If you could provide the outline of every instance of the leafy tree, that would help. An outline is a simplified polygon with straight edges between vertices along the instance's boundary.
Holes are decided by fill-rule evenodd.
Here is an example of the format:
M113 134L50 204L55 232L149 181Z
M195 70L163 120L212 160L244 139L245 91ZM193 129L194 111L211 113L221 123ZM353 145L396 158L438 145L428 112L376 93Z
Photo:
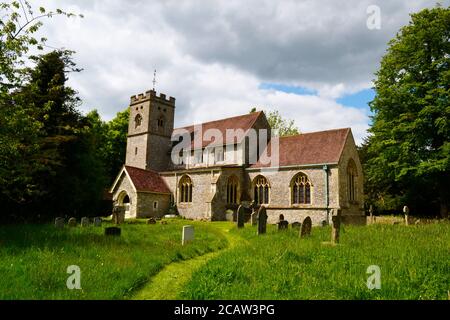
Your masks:
M0 19L0 200L4 203L23 203L28 196L38 191L32 177L34 173L41 169L41 163L35 161L35 156L40 147L40 132L43 126L42 122L35 118L35 106L26 99L23 94L18 94L29 79L28 69L24 66L29 62L27 53L33 48L44 49L46 38L36 39L35 34L42 25L42 20L57 15L74 16L72 14L59 10L47 12L41 7L38 15L34 15L32 8L28 1L18 1L0 2L0 9L2 13Z
M391 203L396 206L400 203L407 204L417 211L432 210L433 206L439 207L442 216L447 216L450 193L448 186L450 179L450 102L449 98L450 80L450 9L438 6L411 15L411 22L400 30L396 37L389 42L389 47L386 54L382 59L375 83L376 95L370 105L373 112L373 125L370 130L372 136L368 139L366 173L370 185L377 186L378 190L374 200L379 201L384 198L396 199Z
M268 112L264 112L266 113L266 117L271 128L276 131L278 136L285 136L296 135L300 133L299 129L295 126L295 121L291 119L292 120L283 119L279 111L270 111ZM251 108L250 113L256 112L256 108Z

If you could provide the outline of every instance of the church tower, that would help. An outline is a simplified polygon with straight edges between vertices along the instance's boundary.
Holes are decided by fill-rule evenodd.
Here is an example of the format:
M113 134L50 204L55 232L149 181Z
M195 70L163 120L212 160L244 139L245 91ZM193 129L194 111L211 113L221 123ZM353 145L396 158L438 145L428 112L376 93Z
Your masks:
M134 167L159 171L167 170L170 166L171 159L170 155L171 145L171 137L174 124L175 102L175 98L171 97L167 99L165 94L161 93L158 97L153 89L143 94L131 97L130 106L130 113L125 164Z

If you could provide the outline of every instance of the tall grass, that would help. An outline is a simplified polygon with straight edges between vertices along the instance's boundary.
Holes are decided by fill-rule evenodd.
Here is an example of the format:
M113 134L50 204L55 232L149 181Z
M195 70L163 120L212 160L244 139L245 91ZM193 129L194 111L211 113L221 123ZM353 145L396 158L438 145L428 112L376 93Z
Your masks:
M394 225L373 225L364 227L344 226L341 232L341 245L333 246L323 243L330 240L330 228L313 228L311 238L300 239L295 231L278 232L271 225L266 235L256 237L256 228L247 226L244 230L232 230L243 238L243 243L210 261L200 270L195 273L179 297L187 299L447 299L447 293L450 288L450 223L412 226ZM367 286L367 268L373 264L381 268L381 289L369 290Z
M225 247L226 240L221 233L205 223L188 222L195 225L195 241L187 246L181 246L181 235L182 225L187 223L180 220L170 220L167 225L147 225L140 222L122 225L122 237L104 237L102 228L88 227L59 230L51 225L24 225L0 227L0 299L120 299L127 298L165 265L175 261L189 258ZM78 265L81 270L81 290L69 290L66 285L67 278L71 275L66 273L69 265Z

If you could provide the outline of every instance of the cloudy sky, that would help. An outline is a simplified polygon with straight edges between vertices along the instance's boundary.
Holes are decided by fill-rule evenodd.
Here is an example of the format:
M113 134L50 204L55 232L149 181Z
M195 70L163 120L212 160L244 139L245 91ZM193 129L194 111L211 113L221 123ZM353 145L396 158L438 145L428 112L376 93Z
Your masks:
M403 1L317 0L268 1L264 0L189 1L97 0L48 0L32 2L50 9L59 8L84 15L84 19L58 17L46 22L42 32L46 34L50 46L76 50L75 60L84 72L70 75L70 83L83 99L82 112L97 109L105 120L109 120L128 106L130 96L152 89L153 71L157 69L156 90L176 98L176 127L246 113L254 106L259 110L279 110L284 117L293 119L302 132L345 127L351 127L358 143L362 141L370 122L367 102L373 98L372 81L388 42L402 26L409 22L409 14L435 5L436 1L407 0ZM380 7L380 29L368 28L367 21L372 22L375 16L371 4ZM440 1L444 5L449 5L449 1Z

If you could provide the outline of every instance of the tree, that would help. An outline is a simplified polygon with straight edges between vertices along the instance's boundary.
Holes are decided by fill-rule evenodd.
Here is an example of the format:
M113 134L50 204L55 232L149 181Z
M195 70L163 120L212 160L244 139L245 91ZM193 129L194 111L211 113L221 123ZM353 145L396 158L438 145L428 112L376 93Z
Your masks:
M450 193L448 186L450 179L450 101L449 97L450 83L450 9L438 7L411 14L411 22L400 30L396 37L389 42L389 47L386 54L382 59L380 68L376 74L375 87L376 95L370 106L374 114L367 151L366 175L370 184L378 187L377 201L385 196L395 199L394 203L404 203L417 210L430 210L434 205L438 206L442 216L447 216Z
M39 191L33 180L33 175L42 168L42 164L34 160L37 153L40 148L40 133L43 126L42 122L35 118L35 105L26 99L24 95L19 93L30 78L26 65L31 62L27 54L32 47L42 50L45 45L46 38L36 39L35 35L42 25L42 20L56 15L75 16L59 9L55 11L46 12L44 8L39 8L39 14L35 16L29 1L18 1L0 2L0 7L2 14L0 18L0 199L4 207L9 203L22 203L31 195Z
M266 113L266 117L269 124L272 129L275 130L278 136L287 136L296 135L300 133L299 129L295 125L295 121L291 119L289 120L283 119L279 111L270 111ZM250 110L250 113L257 112L255 107Z

